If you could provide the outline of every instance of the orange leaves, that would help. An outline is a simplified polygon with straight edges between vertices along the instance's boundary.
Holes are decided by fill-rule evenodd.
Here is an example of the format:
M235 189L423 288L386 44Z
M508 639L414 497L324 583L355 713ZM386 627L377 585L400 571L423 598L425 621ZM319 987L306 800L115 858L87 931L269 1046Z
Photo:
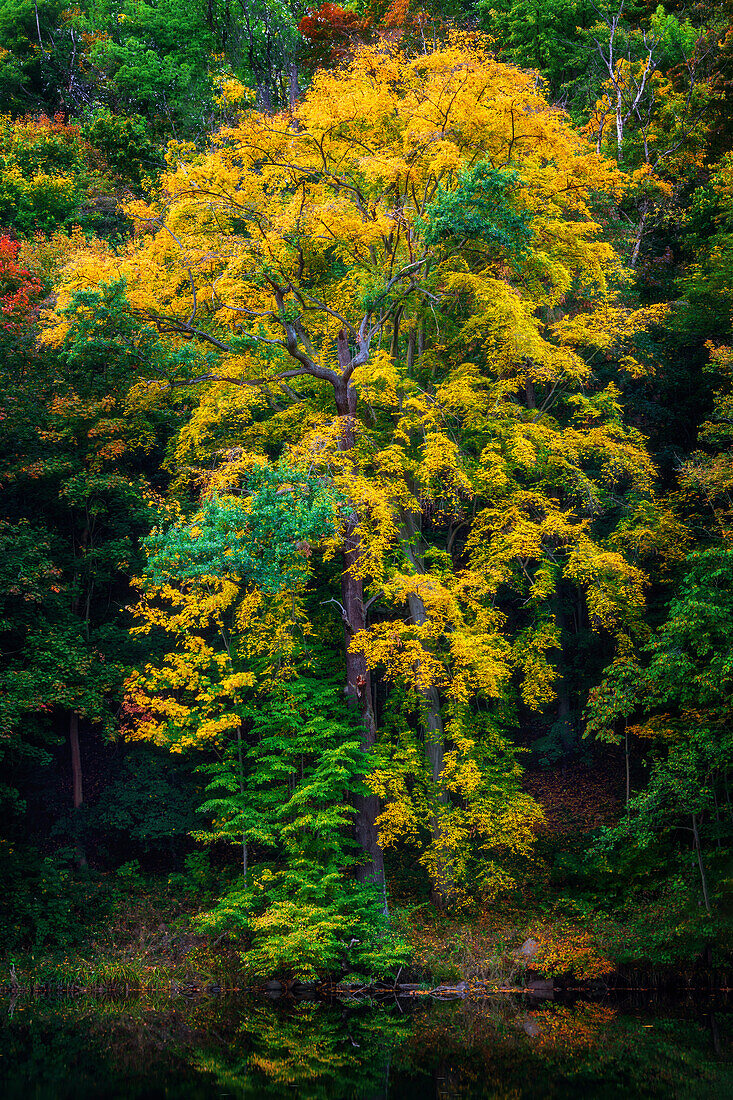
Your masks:
M383 18L383 23L386 28L396 28L402 26L406 20L410 6L410 0L392 0Z
M0 322L0 329L11 336L29 335L29 325L35 320L38 310L38 302L43 289L41 281L17 261L21 243L6 233L0 239L0 308L2 315Z
M343 43L350 42L354 36L365 29L366 23L353 12L344 10L339 5L327 2L322 4L316 9L310 9L300 22L298 28L303 37L310 41L331 47L333 57L343 53Z
M573 925L570 921L561 920L538 930L537 937L539 942L537 951L532 957L532 968L550 977L570 974L578 980L586 981L603 978L614 971L614 964L606 957L598 940L591 932ZM588 1040L576 1035L576 1042L583 1043Z

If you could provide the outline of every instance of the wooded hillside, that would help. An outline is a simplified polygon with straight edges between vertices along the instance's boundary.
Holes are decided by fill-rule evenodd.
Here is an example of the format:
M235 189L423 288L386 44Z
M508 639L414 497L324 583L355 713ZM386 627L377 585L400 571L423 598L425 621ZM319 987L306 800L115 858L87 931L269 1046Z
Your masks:
M733 845L733 464L733 287L733 33L727 4L599 6L584 0L355 4L102 2L67 9L55 0L0 0L0 602L0 754L3 760L0 927L11 957L93 951L103 925L163 920L235 955L251 976L387 978L406 966L435 969L431 936L538 937L540 970L593 978L620 964L720 961L729 942Z

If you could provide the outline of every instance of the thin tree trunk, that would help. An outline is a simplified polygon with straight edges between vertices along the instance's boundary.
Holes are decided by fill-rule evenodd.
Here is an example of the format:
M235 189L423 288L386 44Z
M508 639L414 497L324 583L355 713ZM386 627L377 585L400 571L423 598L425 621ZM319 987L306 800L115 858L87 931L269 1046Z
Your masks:
M75 809L79 808L83 801L83 790L78 721L78 716L76 712L71 712L69 722L69 738L71 758L73 793L73 804Z
M237 746L240 796L242 800L242 813L244 813L244 774L242 744L242 733L241 724L237 728ZM242 827L242 855L243 877L245 888L247 884L248 862L248 853L247 838L243 822Z
M359 572L361 557L361 539L357 529L358 516L353 515L347 525L344 538L342 589L346 673L345 694L349 705L360 714L363 727L362 748L367 752L375 746L377 729L372 703L372 691L371 678L364 651L352 650L352 642L356 634L366 628L366 616L363 591L363 580ZM355 834L365 858L356 870L359 881L376 883L384 889L385 882L383 853L379 843L377 820L380 811L378 795L356 795L355 800ZM335 391L337 410L342 420L342 450L350 450L354 444L353 420L355 396L348 386L341 391Z
M414 366L416 339L415 332L410 330L407 341L407 355L406 359L407 365L407 371L408 377L412 377Z
M362 748L368 752L376 743L376 723L372 705L371 677L364 652L353 650L351 644L355 635L366 628L362 579L353 572L361 557L360 538L355 531L356 520L352 520L345 536L344 567L342 578L342 603L345 615L344 628L346 655L346 679L345 692L349 705L360 714L363 727ZM359 880L384 884L384 860L378 837L377 817L379 813L379 798L375 795L357 795L355 799L356 815L355 822L356 836L366 858L356 871Z
M642 240L646 226L646 222L649 210L649 203L645 200L642 205L641 216L639 225L634 245L630 262L630 266L634 269L637 263Z
M272 101L269 77L265 77L257 86L257 97L261 111L265 114L272 114Z
M83 802L83 779L80 749L78 714L72 711L69 718L69 738L72 774L73 804L74 810L78 811ZM75 849L78 866L82 870L86 870L88 866L86 854L81 844L77 842Z
M444 764L445 738L439 691L434 685L420 693L423 701L423 720L425 731L425 755L436 790L437 804L432 819L433 842L440 843L442 828L440 809L448 804L448 794L442 782ZM414 543L417 533L412 515L403 512L401 528L403 549L410 564L417 574L425 574L425 568L421 553L415 548ZM444 906L449 892L450 868L440 863L439 881L433 883L433 900L440 907ZM429 621L424 602L416 592L407 596L411 621L419 627Z
M536 410L537 407L534 381L528 377L525 382L525 393L528 409L532 410Z
M626 785L626 805L628 806L630 799L630 762L629 739L628 730L625 723L624 733L625 745L625 763Z
M703 861L698 825L697 815L692 813L691 817L693 834L700 875L704 901L707 914L711 913L707 882Z
M289 105L291 113L295 110L300 91L299 86L297 62L292 61L289 66Z
M623 128L623 119L622 98L620 90L617 87L616 120L617 148L617 162L621 166L622 158Z

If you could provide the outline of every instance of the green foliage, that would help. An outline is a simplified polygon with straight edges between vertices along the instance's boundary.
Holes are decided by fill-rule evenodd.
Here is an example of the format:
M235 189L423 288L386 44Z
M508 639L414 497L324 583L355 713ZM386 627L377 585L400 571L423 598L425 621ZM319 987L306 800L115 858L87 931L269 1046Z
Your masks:
M482 26L496 39L499 50L519 66L539 70L548 82L553 96L559 98L573 82L579 79L588 61L588 50L584 49L582 30L596 20L596 9L588 0L479 0L475 6Z
M352 880L360 852L351 837L352 795L365 792L364 777L370 763L360 747L359 734L343 704L339 705L335 684L304 677L287 684L243 710L245 749L242 771L233 743L223 761L202 766L201 770L213 776L207 788L212 796L200 809L215 816L212 828L197 835L207 841L222 839L241 844L243 834L251 851L259 852L262 860L247 868L247 881L224 896L213 911L198 921L202 928L250 940L241 957L248 970L257 975L286 974L309 980L324 972L385 975L406 959L406 947L390 930L380 889Z
M645 647L649 664L643 669L634 660L617 660L607 669L602 686L591 696L589 730L606 740L619 739L613 725L621 718L645 711L645 720L631 728L652 747L648 757L649 773L643 788L630 798L620 823L599 833L594 850L629 889L653 889L664 901L664 929L655 950L671 959L676 951L689 950L690 941L729 937L733 824L728 777L733 766L733 722L730 638L733 630L733 553L727 548L717 547L691 555L677 595L670 600L667 618ZM602 865L590 863L589 875L603 876ZM624 908L629 898L616 901Z
M156 584L167 576L182 580L214 575L229 575L244 585L254 585L266 592L277 592L294 586L303 577L304 563L311 551L311 545L333 535L338 522L338 511L343 501L329 481L281 463L277 466L254 465L248 475L243 499L214 496L204 500L200 511L193 519L152 533L145 541L149 562L145 574Z
M586 736L594 735L601 740L616 742L622 737L617 724L633 714L641 704L644 689L643 672L633 655L624 653L615 658L613 662L605 668L602 683L591 689L586 710Z
M184 838L194 826L196 805L200 794L200 786L187 768L180 766L175 768L159 753L141 746L128 752L117 774L105 787L88 816L87 828L119 841L131 840L147 851L160 846L160 842Z
M125 183L138 191L142 190L144 185L164 165L159 147L151 138L149 125L141 115L120 116L107 108L99 108L89 117L85 119L81 129L84 136L91 146L100 152L109 168Z
M712 339L724 337L730 332L733 297L731 293L731 279L733 271L733 154L726 154L717 166L709 181L701 184L694 192L687 212L685 244L691 261L680 280L680 287L684 295L681 321L686 329Z
M66 7L62 0L5 0L0 6L0 100L4 108L23 111L49 107L53 113L60 105L60 91L74 47L68 26L64 26L62 15Z
M90 925L103 918L108 911L110 899L100 888L100 883L88 877L80 877L74 872L75 854L72 849L60 849L52 856L44 856L36 849L28 845L13 845L4 840L0 845L0 874L3 884L0 900L0 931L5 951L70 949L82 942Z
M110 165L133 182L147 157L147 144L139 129L139 116L147 118L154 136L197 137L203 131L211 131L226 106L227 82L237 84L242 77L268 102L287 101L291 66L295 59L300 39L297 26L301 11L298 3L245 0L234 6L219 0L189 3L179 0L102 2L69 9L57 0L2 0L0 7L0 108L17 113L42 109L51 114L63 111L105 119L102 126L91 125L90 141L111 153ZM109 141L115 129L121 141L119 150Z
M676 703L684 711L694 714L705 714L709 723L725 727L732 717L733 695L733 654L730 647L733 634L733 550L727 544L699 551L689 557L685 574L677 594L670 601L668 617L650 643L649 687L653 693L650 701L660 706Z
M480 161L459 173L455 187L449 191L438 187L437 194L426 210L425 242L429 247L448 237L458 248L465 241L481 241L508 254L512 264L518 264L522 256L527 254L532 233L528 214L514 210L510 199L517 193L519 178L515 171L496 170L487 161Z
M145 113L184 126L201 125L213 106L213 90L209 67L213 46L212 36L196 5L186 4L178 0L161 0L157 3L124 3L120 14L112 8L102 25L106 33L97 37L89 47L89 60L101 75L104 89L110 105L125 113Z
M77 127L41 116L37 119L12 120L8 117L0 117L0 225L14 227L19 234L30 236L39 231L46 233L81 222L90 223L89 215L82 215L82 209L92 188L101 182L101 174L92 164L91 152Z
M730 351L714 345L730 335L733 275L733 153L723 91L731 83L727 12L597 7L586 0L490 0L442 5L440 17L488 29L500 58L540 72L540 82L451 38L436 122L423 86L436 78L423 44L398 59L385 43L352 66L350 99L341 95L350 67L319 73L292 115L271 116L298 96L298 1L102 0L78 9L50 0L0 0L0 266L0 740L3 878L0 931L6 943L46 949L71 947L114 898L143 896L149 884L136 858L165 866L172 887L208 909L200 926L231 939L253 975L390 975L406 956L376 887L364 885L353 819L371 792L384 844L428 870L440 904L490 902L522 879L514 864L531 854L541 816L523 788L517 748L530 742L545 764L559 769L580 752L577 717L586 703L588 759L631 745L628 809L594 840L575 834L556 855L551 889L566 876L584 913L605 909L629 934L620 957L679 958L726 934L724 911L730 901L733 599ZM357 4L364 34L403 22L414 46L429 25L407 6ZM86 802L70 810L70 730L79 728ZM130 577L143 571L146 624L127 632ZM118 755L107 741L121 729L187 757L136 746ZM412 65L417 76L392 114L383 112L376 84L388 99ZM465 93L480 70L497 82L488 100ZM713 399L699 369L707 354L724 383ZM55 330L39 337L38 313L58 300ZM589 146L538 93L569 107ZM346 708L334 672L348 664L347 693L364 722ZM74 285L64 282L69 252L87 255ZM328 379L352 356L336 406ZM664 485L682 491L659 503L652 450ZM95 870L126 860L101 891ZM108 217L131 193L150 200ZM214 128L240 123L204 152ZM119 716L123 680L136 686ZM593 154L610 148L623 172ZM667 316L659 301L685 295ZM613 247L634 256L628 272Z
M629 1005L573 999L572 1003L527 1004L525 998L497 997L446 1004L425 998L412 1012L362 999L339 1004L304 1000L271 1003L265 998L179 997L174 1000L153 994L140 998L35 998L2 1019L0 1037L6 1056L2 1080L8 1100L19 1100L29 1093L82 1096L96 1091L113 1100L139 1100L167 1092L182 1100L197 1100L222 1093L243 1100L278 1100L285 1092L315 1100L376 1097L388 1090L410 1098L423 1095L436 1077L449 1078L451 1091L467 1100L479 1100L500 1090L519 1097L539 1088L555 1096L624 1094L648 1098L680 1095L690 1100L729 1095L733 1075L725 1052L730 1040L730 1015L724 1011L700 1014L699 1004L670 1005L662 999Z

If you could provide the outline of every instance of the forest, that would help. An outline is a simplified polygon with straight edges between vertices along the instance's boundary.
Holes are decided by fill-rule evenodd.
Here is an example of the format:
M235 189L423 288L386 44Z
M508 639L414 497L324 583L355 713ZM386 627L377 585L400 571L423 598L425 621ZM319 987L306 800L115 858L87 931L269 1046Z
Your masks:
M533 975L590 983L621 972L687 973L730 966L733 899L733 14L732 0L597 0L364 0L310 7L298 0L0 0L0 938L5 980L24 983L303 982L523 982Z

